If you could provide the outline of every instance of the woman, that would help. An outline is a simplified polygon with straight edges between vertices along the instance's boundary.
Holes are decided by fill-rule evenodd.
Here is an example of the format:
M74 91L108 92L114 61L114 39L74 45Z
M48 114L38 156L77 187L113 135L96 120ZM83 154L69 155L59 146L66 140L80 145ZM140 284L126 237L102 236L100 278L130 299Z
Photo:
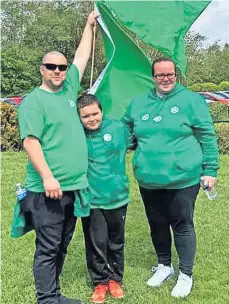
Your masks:
M167 58L160 58L152 63L152 74L156 88L144 95L136 98L131 102L122 120L137 139L137 147L133 159L133 170L139 186L150 228L152 241L157 254L158 266L153 268L154 275L147 282L148 286L158 287L173 275L174 271L171 261L171 237L170 226L173 231L175 245L179 258L179 275L176 285L171 292L173 297L186 297L190 292L193 284L192 273L196 248L196 239L193 221L194 207L200 184L200 177L204 176L206 186L211 190L215 186L218 166L218 154L216 138L213 123L205 100L198 94L190 91L180 85L176 84L176 70L174 62Z

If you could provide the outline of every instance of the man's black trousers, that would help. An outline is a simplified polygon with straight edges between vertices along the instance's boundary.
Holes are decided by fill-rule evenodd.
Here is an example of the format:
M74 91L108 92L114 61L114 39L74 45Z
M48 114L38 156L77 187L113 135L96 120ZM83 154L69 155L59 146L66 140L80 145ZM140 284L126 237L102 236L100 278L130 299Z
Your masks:
M83 230L85 239L86 257L88 270L94 285L95 286L99 284L107 284L109 280L114 280L118 282L121 282L123 278L124 268L124 251L125 229L125 221L127 209L127 205L126 205L119 208L110 210L98 209L91 209L90 217L82 218Z
M200 188L199 184L193 186L181 189L167 190L169 189L153 190L147 189L140 187L140 191L144 204L150 228L152 241L156 251L158 259L158 263L170 266L171 262L171 235L170 226L173 231L175 245L179 258L179 270L188 275L191 276L193 267L196 249L196 237L193 220L195 202Z
M76 217L74 217L74 203L75 197L74 192L64 192L62 200L55 200L46 197L44 193L40 193L28 192L27 196L22 202L22 209L26 214L28 219L30 217L36 233L36 250L34 256L34 263L33 267L37 299L38 304L58 304L58 298L60 295L60 289L59 278L64 262L65 257L67 252L67 248L72 238L74 232L76 221Z

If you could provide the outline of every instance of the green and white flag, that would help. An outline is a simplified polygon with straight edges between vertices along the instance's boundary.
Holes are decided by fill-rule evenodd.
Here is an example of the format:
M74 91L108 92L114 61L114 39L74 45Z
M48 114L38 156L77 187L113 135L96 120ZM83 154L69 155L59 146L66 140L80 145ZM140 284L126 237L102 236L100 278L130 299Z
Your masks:
M107 65L89 92L95 94L99 99L103 105L104 113L115 118L120 118L124 113L131 99L136 96L148 91L153 85L151 74L151 62L144 53L127 33L122 29L126 27L145 43L152 46L175 61L182 74L185 75L186 67L185 45L184 40L185 35L193 23L211 1L187 1L175 0L173 1L97 1L96 4L100 14L99 22L103 28L102 32L105 50ZM117 21L117 18L122 25L122 28Z

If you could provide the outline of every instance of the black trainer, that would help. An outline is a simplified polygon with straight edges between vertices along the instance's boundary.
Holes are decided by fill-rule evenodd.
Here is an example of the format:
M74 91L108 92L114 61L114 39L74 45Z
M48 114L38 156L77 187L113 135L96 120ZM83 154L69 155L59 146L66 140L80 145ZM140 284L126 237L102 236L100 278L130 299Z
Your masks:
M72 299L70 299L62 295L59 296L61 297L58 297L59 304L83 304L80 300Z

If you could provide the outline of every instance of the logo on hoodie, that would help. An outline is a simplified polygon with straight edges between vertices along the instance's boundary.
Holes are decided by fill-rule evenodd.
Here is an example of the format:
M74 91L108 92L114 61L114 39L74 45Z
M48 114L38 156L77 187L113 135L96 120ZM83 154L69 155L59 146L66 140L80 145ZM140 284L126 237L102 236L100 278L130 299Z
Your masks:
M174 114L178 113L179 112L179 108L175 106L171 108L171 113Z
M142 117L142 121L147 121L149 118L149 114L144 114Z
M104 141L108 142L112 140L112 135L108 133L106 133L106 135L105 133L103 137Z
M152 119L156 122L160 122L162 120L162 116L157 116Z

